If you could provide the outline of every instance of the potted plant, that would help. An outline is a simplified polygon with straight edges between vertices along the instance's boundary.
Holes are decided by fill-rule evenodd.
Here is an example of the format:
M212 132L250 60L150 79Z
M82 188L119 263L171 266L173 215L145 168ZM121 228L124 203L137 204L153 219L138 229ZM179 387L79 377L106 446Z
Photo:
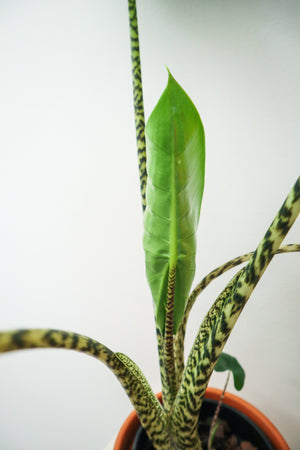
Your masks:
M300 209L300 183L298 179L255 252L237 258L223 265L210 274L190 293L195 269L195 232L198 222L204 183L204 133L201 119L192 102L170 73L167 87L148 121L145 140L142 101L142 93L135 2L130 0L129 5L132 46L133 78L142 201L145 228L144 241L147 274L154 301L163 397L163 408L155 396L141 371L133 361L123 354L113 352L102 344L90 338L66 331L37 329L3 332L0 336L0 350L4 352L27 348L64 348L76 350L93 356L105 363L122 384L139 416L142 424L157 449L188 448L195 449L202 447L197 431L198 418L207 384L236 321L256 285L275 254L300 250L298 245L280 247L281 243L296 219ZM204 319L186 364L184 362L184 344L185 329L189 313L200 292L217 276L242 262L248 262L233 278L217 299Z

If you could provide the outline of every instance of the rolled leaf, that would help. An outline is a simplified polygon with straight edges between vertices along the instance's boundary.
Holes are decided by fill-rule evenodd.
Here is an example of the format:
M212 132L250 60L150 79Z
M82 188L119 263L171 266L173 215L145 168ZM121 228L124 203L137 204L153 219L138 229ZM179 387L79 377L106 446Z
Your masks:
M164 333L165 321L165 311L167 299L168 280L175 282L174 303L174 332L175 334L184 314L185 305L195 273L196 231L199 219L204 183L205 159L205 140L203 127L199 114L189 97L169 73L168 84L152 113L146 126L147 166L148 178L146 193L147 206L144 215L144 237L143 242L146 261L146 271L154 302L156 321L160 330Z

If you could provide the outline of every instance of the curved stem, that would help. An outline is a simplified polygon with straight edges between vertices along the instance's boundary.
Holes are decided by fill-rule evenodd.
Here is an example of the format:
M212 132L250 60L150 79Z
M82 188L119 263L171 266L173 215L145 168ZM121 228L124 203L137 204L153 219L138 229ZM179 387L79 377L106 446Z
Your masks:
M184 368L184 341L187 323L190 312L196 300L203 290L215 279L229 270L241 264L250 260L254 252L250 252L230 260L212 271L206 276L200 282L194 289L190 295L187 303L183 320L175 337L175 354L176 372L179 378L177 382L180 382ZM300 251L300 244L291 244L280 247L275 253L278 254Z
M147 381L139 368L132 360L122 353L115 353L99 342L88 337L75 333L65 331L48 329L22 329L0 333L0 353L24 349L45 348L61 348L73 350L84 353L97 359L104 363L115 375L124 388L138 415L143 426L156 448L160 450L168 450L172 449L167 423L166 416L161 405L152 391Z
M181 444L188 448L194 436L199 413L206 388L217 361L239 316L255 287L265 271L300 212L300 177L299 177L260 243L250 259L249 263L236 274L217 299L209 311L202 323L190 354L182 377L182 381L172 410L171 429L177 431Z
M18 350L40 348L63 348L81 352L96 358L105 364L112 370L114 367L114 353L108 348L94 339L79 334L61 330L47 329L19 329L0 333L0 353L8 352Z
M173 407L171 421L171 429L177 430L177 434L180 448L192 449L194 444L194 440L197 439L197 424L202 401L207 384L216 362L227 340L223 336L223 332L228 332L223 326L222 313L228 299L240 276L244 269L241 269L232 279L216 300L203 321L189 356L188 361L183 374L181 383Z

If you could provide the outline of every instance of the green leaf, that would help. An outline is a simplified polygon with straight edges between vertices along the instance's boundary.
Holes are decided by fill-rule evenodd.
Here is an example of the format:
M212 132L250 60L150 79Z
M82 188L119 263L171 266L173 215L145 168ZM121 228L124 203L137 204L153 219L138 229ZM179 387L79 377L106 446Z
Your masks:
M204 130L199 114L189 97L169 73L168 84L152 113L146 127L147 168L148 176L146 195L147 205L144 215L144 237L143 242L146 260L146 271L154 302L156 321L161 331L164 332L165 322L165 312L167 297L169 272L175 276L174 329L175 334L183 317L185 305L191 286L194 277L196 244L195 232L198 224L204 185L205 157L205 143Z
M218 360L214 370L217 372L221 372L226 371L228 370L232 372L234 380L234 383L235 389L239 391L243 388L245 380L245 372L244 370L237 360L237 359L226 353L222 352Z

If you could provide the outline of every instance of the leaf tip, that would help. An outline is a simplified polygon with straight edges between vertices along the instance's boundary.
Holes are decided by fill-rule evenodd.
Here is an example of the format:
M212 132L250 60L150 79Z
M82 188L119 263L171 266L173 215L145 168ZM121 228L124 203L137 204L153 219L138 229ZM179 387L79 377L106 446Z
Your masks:
M168 85L170 82L171 81L177 82L176 81L172 74L170 70L167 66L165 66L168 74Z

